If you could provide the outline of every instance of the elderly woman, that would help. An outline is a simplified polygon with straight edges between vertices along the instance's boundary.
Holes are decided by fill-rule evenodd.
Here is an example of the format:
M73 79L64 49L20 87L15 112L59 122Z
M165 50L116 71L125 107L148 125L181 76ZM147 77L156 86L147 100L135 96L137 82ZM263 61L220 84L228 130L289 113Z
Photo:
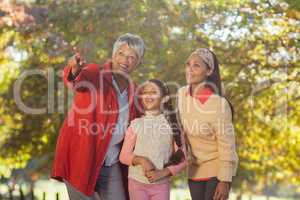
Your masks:
M70 59L67 65L64 69L63 78L65 84L75 92L73 102L69 112L61 128L57 143L55 158L51 177L57 180L65 182L71 200L81 199L92 199L95 191L96 191L102 200L123 200L128 199L127 186L127 179L126 168L120 164L118 157L124 136L124 132L132 119L139 117L140 113L134 99L135 86L130 79L130 75L141 62L144 55L145 47L143 40L138 35L126 34L118 38L113 47L112 59L104 64L102 68L95 64L86 64L80 54L77 54Z

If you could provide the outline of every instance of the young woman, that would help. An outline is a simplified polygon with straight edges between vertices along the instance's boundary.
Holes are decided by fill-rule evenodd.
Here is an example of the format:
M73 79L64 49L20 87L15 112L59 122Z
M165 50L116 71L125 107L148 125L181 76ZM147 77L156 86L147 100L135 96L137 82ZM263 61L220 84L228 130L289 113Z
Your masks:
M186 63L186 80L188 85L178 90L178 107L180 119L183 127L183 131L186 135L189 153L188 174L188 182L192 200L223 200L228 199L232 178L236 174L238 159L235 146L235 140L234 131L232 123L233 111L232 107L228 100L222 96L221 85L218 62L214 53L209 50L204 48L200 48L191 53Z
M178 124L176 116L172 108L171 101L168 88L165 84L158 80L153 79L146 82L142 88L142 103L145 110L145 115L132 121L126 133L122 149L120 155L120 161L129 166L129 194L131 200L168 200L170 197L170 189L169 176L174 175L186 167L185 152L185 143Z

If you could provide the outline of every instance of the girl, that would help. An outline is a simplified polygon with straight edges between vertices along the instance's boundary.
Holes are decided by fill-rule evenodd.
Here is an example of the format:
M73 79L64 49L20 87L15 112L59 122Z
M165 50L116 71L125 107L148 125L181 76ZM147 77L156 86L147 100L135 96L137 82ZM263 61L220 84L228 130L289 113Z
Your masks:
M207 49L201 48L194 51L187 60L186 65L186 80L188 85L178 90L178 106L180 118L183 128L183 132L186 133L187 143L189 147L188 180L189 187L192 199L211 200L224 200L228 198L232 177L236 174L238 159L235 146L235 142L234 131L232 123L232 106L222 95L218 62L214 53Z
M126 133L122 149L120 155L120 161L124 164L129 165L129 185L128 183L130 199L133 200L168 200L170 197L170 189L169 176L174 175L183 170L186 165L185 156L185 147L183 138L178 124L176 115L172 109L171 101L168 88L165 84L158 80L152 79L145 83L142 88L142 104L145 111L145 115L132 121Z

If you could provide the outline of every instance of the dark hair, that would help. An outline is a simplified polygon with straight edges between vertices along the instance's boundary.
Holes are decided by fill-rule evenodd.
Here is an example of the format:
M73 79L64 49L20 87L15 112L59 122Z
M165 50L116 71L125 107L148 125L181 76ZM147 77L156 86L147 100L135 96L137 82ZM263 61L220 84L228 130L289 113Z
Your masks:
M213 52L209 50L213 56L214 64L214 69L212 73L212 74L207 77L207 82L208 82L207 86L209 86L214 92L215 93L225 98L229 104L229 105L231 109L232 115L232 120L234 116L234 110L233 106L227 97L225 97L222 90L221 81L219 66L219 64L218 60L216 56ZM208 64L204 62L207 66L208 68ZM213 88L212 86L213 83Z
M164 167L168 167L167 166L179 164L184 158L185 160L185 156L181 148L183 145L182 146L181 133L181 128L179 122L178 123L176 112L174 111L171 98L170 98L165 102L163 104L163 113L171 128L173 133L173 137L175 142L178 147L178 150L172 154L168 162L169 163L166 163ZM151 79L147 81L155 84L155 85L159 87L162 97L166 97L166 96L170 95L170 93L169 89L166 84L159 80L155 79Z

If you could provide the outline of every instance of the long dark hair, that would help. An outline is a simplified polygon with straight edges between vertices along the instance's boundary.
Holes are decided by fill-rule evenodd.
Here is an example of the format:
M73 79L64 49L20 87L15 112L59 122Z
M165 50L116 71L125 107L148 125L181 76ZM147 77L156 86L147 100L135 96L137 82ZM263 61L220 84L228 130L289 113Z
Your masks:
M167 166L179 164L184 158L185 160L185 156L182 150L182 146L183 146L181 138L181 128L179 122L178 123L176 112L174 111L171 98L168 99L168 100L164 102L162 106L163 110L163 113L171 128L173 133L173 137L176 144L178 148L178 150L172 154L168 162L169 163L166 163L164 167L168 167ZM157 86L159 87L162 97L166 97L170 95L170 93L169 89L166 84L159 80L155 79L151 79L147 82L153 83Z
M230 106L232 114L232 120L234 116L234 110L233 106L229 100L223 93L221 83L220 71L219 66L219 62L216 55L211 51L209 50L213 56L214 64L214 69L211 75L208 76L206 81L207 81L208 84L206 85L209 86L214 92L214 93L218 94L218 95L223 97L226 99ZM208 66L206 67L209 67L207 63L203 62Z

